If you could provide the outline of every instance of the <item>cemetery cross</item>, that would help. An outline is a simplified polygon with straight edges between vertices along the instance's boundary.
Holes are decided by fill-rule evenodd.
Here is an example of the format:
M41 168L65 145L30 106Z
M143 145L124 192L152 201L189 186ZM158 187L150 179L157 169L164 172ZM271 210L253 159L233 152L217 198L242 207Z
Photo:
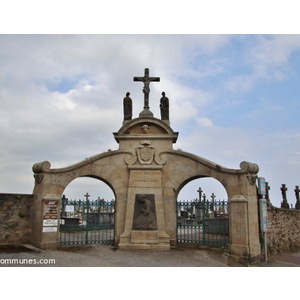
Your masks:
M91 196L87 193L83 196L86 197L86 201L90 200L87 198Z
M300 202L299 195L300 189L299 191L299 186L296 186L294 191L295 191L296 200L295 209L300 209Z
M201 201L202 193L203 192L200 186L199 189L197 191L199 194L199 201Z
M143 94L144 92L144 109L149 109L149 96L150 90L149 85L150 87L150 82L158 82L160 81L160 77L149 77L149 69L147 68L145 68L145 72L144 77L134 77L134 81L140 81L144 83Z

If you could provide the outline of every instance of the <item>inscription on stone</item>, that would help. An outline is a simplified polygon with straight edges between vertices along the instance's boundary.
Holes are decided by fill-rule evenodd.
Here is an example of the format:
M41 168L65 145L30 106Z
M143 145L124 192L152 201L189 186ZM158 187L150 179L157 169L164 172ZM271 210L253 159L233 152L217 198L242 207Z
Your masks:
M136 194L135 199L134 213L133 220L133 225L132 229L135 230L157 230L156 210L155 207L155 195L153 194Z
M144 187L148 186L153 187L160 187L161 185L161 172L159 171L131 171L131 175L129 183L129 186L140 187Z

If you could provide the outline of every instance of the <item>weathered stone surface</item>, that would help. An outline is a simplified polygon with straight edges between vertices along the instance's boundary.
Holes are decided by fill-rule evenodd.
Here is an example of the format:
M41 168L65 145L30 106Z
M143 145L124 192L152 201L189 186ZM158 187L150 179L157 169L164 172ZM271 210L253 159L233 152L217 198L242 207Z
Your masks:
M277 208L268 203L268 227L267 238L268 256L286 252L291 252L295 251L300 248L300 211L298 210L285 209ZM265 250L263 246L262 257L264 257Z
M0 193L0 244L10 244L15 245L22 244L30 242L31 230L31 211L33 200L33 195L27 194L6 194Z

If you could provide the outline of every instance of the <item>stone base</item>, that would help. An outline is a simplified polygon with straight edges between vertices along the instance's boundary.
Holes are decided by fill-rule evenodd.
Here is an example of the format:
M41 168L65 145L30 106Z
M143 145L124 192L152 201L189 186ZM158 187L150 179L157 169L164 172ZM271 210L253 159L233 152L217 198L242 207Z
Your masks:
M247 266L259 263L261 262L261 248L260 244L250 245L251 246L243 245L231 244L230 247L230 253L232 258L235 259L243 264Z
M149 109L145 109L139 114L139 118L153 118L153 114Z
M119 250L148 250L165 251L169 251L170 249L170 245L166 244L131 244L127 243L129 244L119 244L118 247Z
M121 242L119 243L118 248L120 250L157 250L166 251L170 250L170 240L169 236L165 233L158 231L146 231L132 230L130 234L130 237L125 238L121 238Z
M158 244L158 231L138 231L135 230L131 231L131 244Z
M39 242L31 241L31 244L35 247L45 250L49 249L50 250L55 250L59 248L59 242Z

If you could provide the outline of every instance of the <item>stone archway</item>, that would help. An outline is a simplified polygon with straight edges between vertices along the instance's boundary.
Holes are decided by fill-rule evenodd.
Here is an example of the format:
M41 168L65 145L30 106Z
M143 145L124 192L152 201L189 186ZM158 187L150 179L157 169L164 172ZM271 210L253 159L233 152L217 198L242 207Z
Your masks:
M232 256L236 257L247 264L250 263L260 261L260 250L258 219L256 181L256 175L259 169L257 165L245 161L240 164L241 169L238 170L226 168L195 155L180 151L168 151L168 162L170 171L165 174L168 182L172 188L167 188L165 193L170 195L168 203L172 203L165 209L169 212L174 209L178 192L185 183L195 178L202 177L211 177L217 180L223 185L226 190L230 204L230 249ZM174 229L170 233L172 242L175 238ZM168 229L171 227L175 228L175 220L169 224Z
M178 133L174 133L167 123L154 118L138 118L125 123L115 137L120 146L118 150L96 155L70 167L59 169L52 169L49 162L38 163L33 166L36 182L34 190L34 208L35 212L32 229L32 243L42 248L58 247L56 233L43 232L43 215L45 211L44 201L59 201L65 187L76 178L86 176L100 178L108 184L114 192L116 197L116 218L115 243L122 249L169 249L171 245L176 245L176 203L179 190L190 180L200 177L211 177L219 181L227 191L231 207L230 230L231 234L230 247L231 254L243 260L256 261L260 255L260 250L258 224L257 197L255 181L258 168L256 164L242 162L238 170L226 168L193 154L172 149L172 144L176 142ZM158 228L156 232L150 235L150 231L142 232L132 230L136 195L142 194L154 195Z
M178 192L177 201L177 245L188 245L216 247L227 249L230 243L229 218L230 204L229 206L228 196L225 187L218 181L210 177L200 177L194 178L190 178Z
M213 178L209 177L197 177L195 178L191 178L191 180L185 183L178 192L177 200L182 201L196 199L200 200L199 197L199 189L201 189L201 199L205 194L206 199L211 199L212 194L214 194L216 198L214 199L223 200L228 200L228 196L225 188L220 182Z
M115 195L113 191L109 185L102 180L98 178L90 177L79 177L70 182L67 186L63 192L66 198L74 200L81 200L85 198L86 191L90 194L89 199L93 200L97 200L98 198L108 200L106 201L115 200Z
M126 198L126 186L124 183L128 178L127 170L122 166L124 163L124 156L129 152L123 151L108 151L108 152L91 157L81 162L65 168L57 169L51 169L51 164L47 161L35 164L33 170L35 179L33 211L34 212L32 221L31 240L32 244L38 247L48 249L59 247L59 238L58 229L50 233L43 225L45 217L49 208L46 203L50 202L57 206L56 213L53 218L57 220L57 225L60 222L58 213L63 192L70 182L81 177L89 177L98 179L106 183L112 190L115 196L116 203L120 215L124 210L124 202L117 200ZM115 232L122 232L123 229L116 226ZM116 211L116 219L118 213Z
M123 125L118 132L114 132L114 137L119 145L119 149L96 155L66 168L56 169L51 169L51 164L47 161L35 164L33 168L35 180L31 242L35 245L42 248L58 248L58 235L55 229L55 222L59 222L59 217L57 213L63 191L72 180L79 177L92 177L101 179L109 185L115 194L116 205L115 224L115 244L120 249L144 249L169 250L171 246L176 245L176 203L179 190L190 180L201 177L212 177L221 183L226 190L230 203L230 252L232 256L237 258L246 264L253 263L260 261L260 252L258 217L258 200L255 181L259 170L257 165L245 161L240 164L240 169L229 169L193 154L173 149L173 143L177 142L178 132L173 131L168 120L154 118L147 104L137 119L124 118ZM49 231L43 224L46 215L53 219L53 230ZM138 228L134 226L137 220L145 223ZM148 102L149 89L144 89L145 97ZM149 85L147 73L142 79Z

